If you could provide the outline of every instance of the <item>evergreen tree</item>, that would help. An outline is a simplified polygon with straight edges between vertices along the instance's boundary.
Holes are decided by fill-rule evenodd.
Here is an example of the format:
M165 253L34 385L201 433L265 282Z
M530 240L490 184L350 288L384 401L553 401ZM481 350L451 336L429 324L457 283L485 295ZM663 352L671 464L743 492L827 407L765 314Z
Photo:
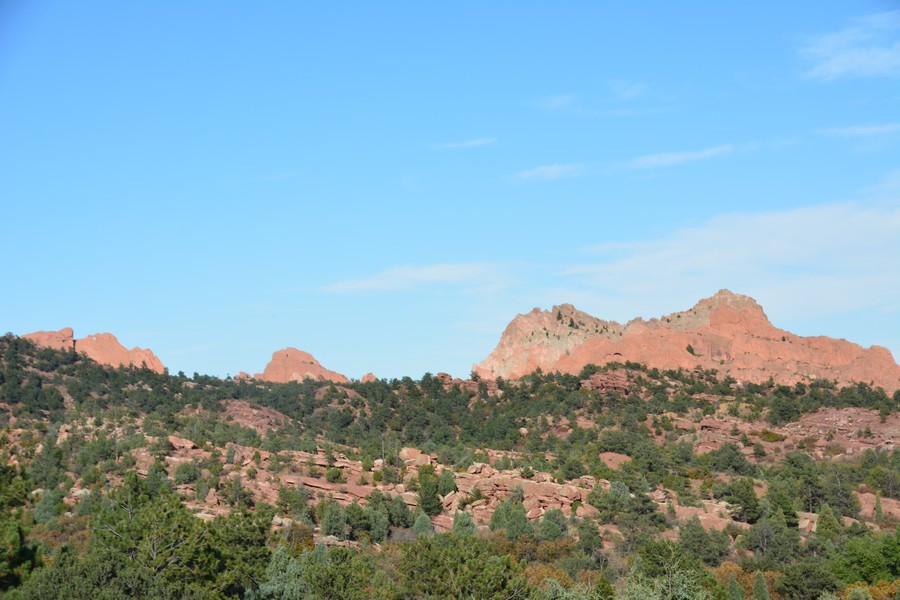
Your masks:
M756 571L751 597L752 600L771 600L763 573L760 571Z
M527 518L526 513L522 504L517 503L511 506L508 515L505 529L506 539L512 542L517 542L521 539L530 539L534 537L534 528Z
M477 534L477 528L471 515L465 512L457 511L454 515L452 532L458 537L471 536Z
M545 513L539 525L538 530L539 536L541 540L550 541L559 539L566 536L567 530L566 518L560 509L551 509Z
M578 537L578 546L580 550L589 556L593 555L595 550L602 547L603 544L599 529L595 521L589 518L584 518L579 522L577 527Z
M679 542L684 551L698 558L710 566L718 566L729 551L730 537L725 532L712 531L706 532L696 515L682 525L679 534Z
M752 550L761 564L767 567L783 565L790 562L795 555L799 542L799 535L796 529L789 528L785 521L784 515L779 509L774 515L761 520L754 524L745 535L743 543L746 548Z
M382 506L378 507L369 507L366 512L370 522L370 534L373 542L381 542L385 540L389 533L389 523L390 525L389 515L386 507Z
M452 492L458 491L453 474L449 469L444 469L441 473L438 479L438 494L443 497Z
M839 586L838 581L827 565L823 561L812 558L807 558L790 563L784 570L784 576L778 579L776 583L776 590L792 600L816 600L821 594L837 590Z
M732 573L729 578L728 593L728 600L744 600L744 595L743 590L738 582L735 577L734 573Z
M395 527L408 528L412 526L414 520L408 507L401 496L395 494L387 504L388 513L390 524Z
M512 507L508 501L503 501L496 509L492 515L489 524L490 531L497 531L506 529Z
M340 539L345 539L347 534L347 524L345 510L337 502L328 502L324 508L320 525L323 535L329 535L334 536Z
M434 535L434 529L430 517L422 511L416 519L412 527L412 530L417 537Z
M756 522L761 515L760 505L754 489L753 479L745 477L734 480L729 487L729 493L725 500L732 504L733 515L735 519L752 524Z
M875 500L874 515L874 519L877 524L881 524L884 520L884 516L881 499L881 495L878 493L876 493Z
M843 528L841 524L835 516L831 508L827 503L823 503L820 508L817 520L816 529L816 536L824 540L828 540L835 543L843 532Z
M291 556L290 550L285 546L279 546L273 554L265 573L265 578L260 584L257 590L250 591L245 595L245 600L288 600L304 597L309 591L303 576L302 570L297 560Z
M419 506L424 513L430 516L434 516L440 514L443 510L443 505L438 493L438 479L434 472L434 467L430 465L423 465L419 471L419 480L418 500Z

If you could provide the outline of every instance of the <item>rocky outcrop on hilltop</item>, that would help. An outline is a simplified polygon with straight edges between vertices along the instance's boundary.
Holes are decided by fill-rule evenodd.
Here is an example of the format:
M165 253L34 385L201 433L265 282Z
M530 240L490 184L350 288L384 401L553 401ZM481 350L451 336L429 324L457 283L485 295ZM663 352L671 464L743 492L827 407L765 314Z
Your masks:
M74 342L74 334L73 329L68 327L57 331L40 331L27 334L20 337L29 340L38 346L52 348L58 350L72 350Z
M274 383L286 383L292 381L302 381L308 378L314 380L324 380L339 383L349 383L349 379L345 375L326 369L309 353L293 348L288 348L274 352L271 360L261 374L256 374L254 378Z
M76 351L84 353L97 362L114 366L124 365L145 366L151 370L160 373L164 372L165 368L159 358L150 350L136 347L129 350L120 343L114 335L107 333L99 333L76 340Z
M631 361L662 369L715 369L742 382L761 383L771 378L778 384L791 384L819 379L834 380L841 384L856 382L871 383L891 392L900 388L900 368L886 348L876 346L865 348L846 340L826 337L801 337L773 326L760 306L752 298L722 290L712 297L700 301L692 309L647 321L637 318L624 325L591 316L568 304L556 306L550 311L535 310L517 316L505 330L498 345L485 360L473 368L482 378L518 378L537 370L577 373L586 365Z
M143 366L158 373L162 373L166 370L159 358L149 349L136 348L128 349L121 344L114 335L107 333L99 333L75 340L72 328L65 328L58 331L40 331L21 336L40 346L64 350L75 349L78 353L83 353L96 362L114 367L123 366Z

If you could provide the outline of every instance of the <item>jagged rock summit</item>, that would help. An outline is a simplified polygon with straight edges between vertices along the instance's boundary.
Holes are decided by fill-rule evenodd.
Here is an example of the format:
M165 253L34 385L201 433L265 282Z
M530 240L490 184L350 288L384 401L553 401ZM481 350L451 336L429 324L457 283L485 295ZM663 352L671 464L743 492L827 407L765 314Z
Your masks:
M824 337L801 337L773 326L758 303L750 297L721 290L712 297L699 301L692 309L647 321L637 318L624 325L596 318L568 304L556 305L550 312L537 309L515 317L505 330L497 346L484 361L474 366L473 371L483 378L519 378L537 370L577 373L587 364L631 361L662 369L715 369L742 382L761 383L771 378L778 384L791 384L819 379L834 380L841 384L856 382L871 383L891 392L900 388L900 367L886 348L875 346L864 348L847 340Z
M58 331L40 331L21 336L40 346L69 350L74 348L78 352L83 353L96 362L115 367L122 365L139 367L144 366L158 373L162 373L166 370L159 358L150 350L136 347L129 350L120 343L115 336L109 333L99 333L75 340L73 328L64 328Z
M315 380L325 380L340 383L348 383L349 379L342 374L326 369L309 353L291 347L276 351L262 373L254 375L256 379L276 383L286 383L292 381L301 381L307 378Z

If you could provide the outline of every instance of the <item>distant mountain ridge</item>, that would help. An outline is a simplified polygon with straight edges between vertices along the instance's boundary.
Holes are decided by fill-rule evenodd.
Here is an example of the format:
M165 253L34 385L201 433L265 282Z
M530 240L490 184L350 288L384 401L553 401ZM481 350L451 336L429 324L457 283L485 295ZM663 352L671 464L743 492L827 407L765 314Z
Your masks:
M876 346L865 348L846 340L826 337L802 337L774 327L754 298L721 290L713 296L700 301L691 309L646 321L638 317L624 325L596 318L568 304L556 306L550 311L536 310L516 316L503 333L498 344L488 357L472 368L482 378L519 378L537 370L577 373L586 365L631 361L662 369L715 369L742 382L761 383L771 378L778 384L792 384L820 379L835 380L841 384L856 382L871 383L891 392L900 388L900 368L887 348Z
M122 365L139 367L143 365L156 372L161 373L165 372L165 366L152 350L139 348L126 349L111 333L99 333L76 339L72 328L64 328L57 331L39 331L20 336L39 346L65 350L75 349L101 364L117 367ZM332 381L338 383L346 383L350 380L344 375L328 369L323 366L309 353L293 348L286 348L275 352L263 372L255 375L255 379L276 383L284 383L307 379ZM245 378L250 377L242 372L238 377ZM375 379L369 373L366 378Z
M656 319L635 318L624 325L595 317L564 303L549 311L537 309L516 316L508 325L495 349L472 370L484 379L517 379L540 369L546 372L578 373L585 365L630 361L661 369L714 369L741 382L761 383L771 379L780 384L826 380L844 385L857 382L870 383L891 393L900 388L900 368L888 349L876 345L866 349L850 341L823 336L803 337L775 327L755 299L722 289L713 296L699 301L693 308ZM40 331L21 336L41 346L63 349L75 348L101 364L145 366L161 374L166 368L152 350L139 348L126 349L111 333L99 333L75 340L71 327L55 331ZM262 373L253 376L258 380L279 383L308 379L346 383L349 377L326 368L308 352L291 347L276 351ZM362 381L375 380L370 372ZM237 377L250 377L242 372Z

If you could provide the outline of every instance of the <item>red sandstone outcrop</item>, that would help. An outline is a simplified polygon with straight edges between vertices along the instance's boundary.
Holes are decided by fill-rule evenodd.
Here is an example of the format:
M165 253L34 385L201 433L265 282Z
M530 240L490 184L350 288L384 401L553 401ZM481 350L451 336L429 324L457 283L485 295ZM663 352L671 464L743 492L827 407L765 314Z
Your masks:
M74 337L73 329L68 327L57 331L40 331L27 334L20 337L27 339L34 343L38 346L51 348L59 350L71 350L73 347Z
M369 372L362 377L361 382L362 383L369 383L378 381L378 379L373 373Z
M522 377L536 370L578 373L585 365L632 361L663 369L715 369L742 382L760 383L772 378L776 383L785 384L823 379L840 383L863 382L882 387L890 393L900 388L900 367L886 348L875 346L864 348L847 340L824 337L801 337L772 326L762 308L751 298L722 290L710 298L701 300L690 310L647 321L637 318L624 325L595 318L567 304L556 306L550 311L535 310L516 317L505 330L498 345L484 361L474 367L476 373L485 379Z
M445 391L450 392L456 385L463 391L476 395L480 393L482 388L488 396L495 396L500 392L496 380L479 381L468 379L453 378L450 374L439 372L435 377L440 381Z
M76 340L76 350L86 354L98 363L114 366L122 365L145 366L149 369L161 374L165 369L161 361L151 350L138 348L127 349L119 343L114 335L107 333L99 333Z
M308 378L314 380L325 380L340 383L349 383L349 379L342 374L326 369L309 353L293 348L287 348L275 352L262 374L256 374L254 378L275 383L286 383L292 381L302 381Z
M129 350L120 343L114 335L107 333L98 333L73 341L73 329L65 328L55 332L40 331L21 336L41 346L57 349L74 349L78 352L86 354L90 358L98 363L116 367L123 365L140 367L144 366L158 373L163 373L165 368L159 358L150 350L136 347Z

